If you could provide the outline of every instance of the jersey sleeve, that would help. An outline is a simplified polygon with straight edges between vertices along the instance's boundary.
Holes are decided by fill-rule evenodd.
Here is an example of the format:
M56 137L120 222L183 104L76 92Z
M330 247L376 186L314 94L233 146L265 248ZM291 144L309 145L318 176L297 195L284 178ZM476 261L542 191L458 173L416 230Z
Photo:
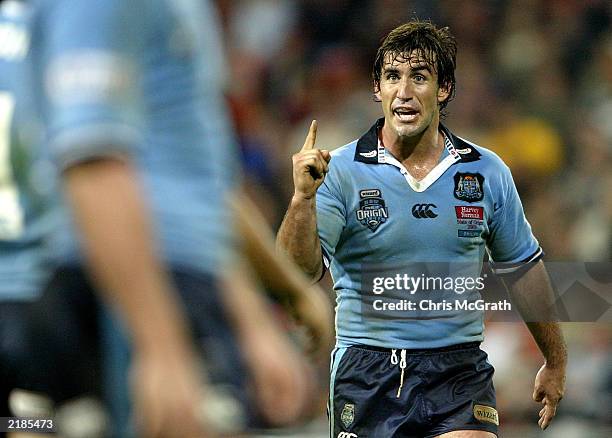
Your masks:
M515 273L525 266L538 260L543 256L543 252L532 232L531 227L525 216L521 202L509 168L504 163L498 178L499 185L497 194L494 198L494 211L490 227L490 233L487 245L492 264L492 271L498 275L505 275Z
M332 167L326 177L325 181L319 188L316 195L317 211L317 224L325 268L329 268L333 256L343 230L346 224L346 210L341 193L340 186L337 176L337 171Z
M139 0L57 0L47 3L47 9L43 10L39 19L40 45L39 60L42 77L40 82L45 100L44 104L47 135L51 156L62 170L77 162L115 155L130 155L133 147L140 143L140 132L141 120L139 114L140 87L138 82L140 59L145 38L147 7Z

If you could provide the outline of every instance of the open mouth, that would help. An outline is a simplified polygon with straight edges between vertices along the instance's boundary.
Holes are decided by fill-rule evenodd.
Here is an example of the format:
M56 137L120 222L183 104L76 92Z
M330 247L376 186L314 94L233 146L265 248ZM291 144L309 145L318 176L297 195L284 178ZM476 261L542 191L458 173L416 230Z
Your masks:
M400 121L405 122L409 122L415 120L418 114L418 111L411 109L402 108L398 108L393 111L394 114Z

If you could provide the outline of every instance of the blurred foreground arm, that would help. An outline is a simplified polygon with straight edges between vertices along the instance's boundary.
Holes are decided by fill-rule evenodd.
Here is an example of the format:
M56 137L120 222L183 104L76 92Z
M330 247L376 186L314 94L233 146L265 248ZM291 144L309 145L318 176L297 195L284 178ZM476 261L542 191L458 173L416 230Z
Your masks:
M272 291L283 304L287 307L292 316L308 330L311 343L310 347L312 351L327 356L331 348L334 336L333 329L333 315L330 301L321 288L315 285L311 285L301 272L289 261L283 258L275 252L273 235L268 225L255 204L245 195L241 192L232 201L234 211L239 231L244 241L244 248L250 264L258 274L259 278L268 290Z
M134 346L134 363L131 369L135 409L142 435L148 437L205 437L197 412L200 405L202 383L190 344L188 331L173 289L158 258L153 237L135 173L128 163L113 159L102 159L74 165L63 173L65 187L80 234L89 269L105 299L113 304L127 324Z
M303 147L300 151L292 157L293 168L294 193L284 219L277 234L277 247L287 254L305 273L311 282L317 282L321 277L323 272L322 253L317 228L316 203L316 192L323 182L329 169L328 164L331 158L329 151L315 148L317 125L316 121L313 121Z
M543 262L539 260L535 266L530 269L516 281L507 283L514 303L536 342L545 359L544 365L540 368L535 380L533 399L542 403L543 407L539 413L540 419L538 423L542 429L546 429L555 415L558 404L564 395L566 374L567 356L567 350L555 308L554 294Z
M228 314L237 333L240 346L248 366L254 388L260 414L273 426L287 426L296 422L306 414L313 394L312 378L314 374L297 349L290 343L283 330L276 322L270 307L264 298L256 289L254 280L248 268L239 262L223 276L223 297Z

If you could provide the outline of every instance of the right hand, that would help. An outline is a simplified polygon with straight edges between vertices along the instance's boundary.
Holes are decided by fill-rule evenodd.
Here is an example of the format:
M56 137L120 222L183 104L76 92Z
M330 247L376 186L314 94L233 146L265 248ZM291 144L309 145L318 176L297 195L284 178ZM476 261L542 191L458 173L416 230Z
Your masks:
M533 396L534 401L542 403L543 407L540 411L538 424L542 430L547 428L556 414L557 407L563 397L565 390L565 365L558 367L552 367L545 363L538 372L535 380Z
M194 359L195 355L186 349L177 348L171 352L140 352L136 351L131 371L132 389L134 404L134 412L139 436L150 438L209 438L216 436L204 424L201 414L201 404L204 399L204 382Z
M260 415L273 427L285 427L296 423L310 410L313 399L315 374L308 362L290 342L281 328L272 323L267 327L261 327L251 333L243 351L253 382Z
M329 170L328 166L331 156L328 150L319 150L314 147L316 141L317 125L317 121L313 119L306 140L301 150L292 157L293 165L294 196L300 197L304 199L311 199L316 195L316 191L323 182L326 174Z

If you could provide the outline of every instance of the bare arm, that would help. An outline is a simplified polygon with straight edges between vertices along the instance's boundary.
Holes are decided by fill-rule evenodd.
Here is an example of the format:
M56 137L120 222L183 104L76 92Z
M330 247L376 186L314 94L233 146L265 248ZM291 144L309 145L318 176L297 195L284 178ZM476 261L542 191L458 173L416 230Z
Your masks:
M100 290L111 303L116 306L127 323L137 345L152 349L157 347L151 331L155 320L161 337L185 340L186 334L185 324L180 313L168 279L157 258L148 221L144 213L145 207L129 165L117 160L99 160L71 167L63 175L74 218L83 238L83 244L90 271L95 278Z
M515 305L525 322L546 361L536 376L533 397L535 401L540 402L544 405L540 413L539 425L543 430L549 425L556 412L557 405L563 396L565 389L565 379L567 359L567 350L555 309L554 296L546 270L541 260L536 265L515 282L509 284L509 289Z
M301 151L293 157L293 168L294 194L284 219L277 234L277 248L284 250L289 256L305 273L312 282L316 282L320 278L323 271L321 249L317 229L316 206L316 191L323 182L328 169L328 163L331 157L328 151L315 149L317 123L313 121L304 145Z
M302 270L311 282L316 282L323 274L322 255L317 229L316 212L316 202L315 198L309 199L300 198L295 196L293 197L277 234L277 248L284 250L295 264Z
M130 165L119 160L103 159L76 165L64 171L64 183L75 221L81 233L83 246L89 269L103 297L117 309L127 325L133 340L135 349L134 366L135 401L147 436L202 436L195 410L201 401L198 389L201 385L185 322L173 289L158 258L146 212L135 174Z
M233 198L233 208L240 233L244 240L244 250L250 264L255 270L263 284L284 303L288 304L288 309L298 321L309 330L313 344L311 348L327 356L333 339L332 313L331 304L322 289L315 285L310 285L304 275L288 260L279 256L274 250L273 236L268 225L255 204L242 192Z
M222 298L235 331L254 386L258 403L257 407L260 414L274 426L283 426L292 424L305 414L310 401L312 381L312 376L307 362L293 345L275 319L271 308L266 298L260 294L250 270L246 265L238 261L222 276L223 284Z

